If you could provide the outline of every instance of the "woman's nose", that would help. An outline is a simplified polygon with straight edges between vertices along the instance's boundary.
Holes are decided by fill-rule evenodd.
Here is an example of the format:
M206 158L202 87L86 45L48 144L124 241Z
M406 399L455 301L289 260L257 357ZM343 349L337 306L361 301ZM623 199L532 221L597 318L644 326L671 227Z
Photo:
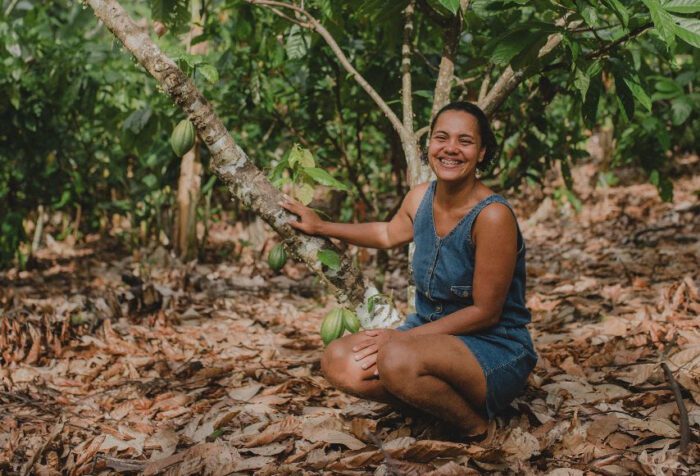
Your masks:
M444 148L446 153L456 153L457 151L457 143L454 141L449 140L451 141L447 141Z

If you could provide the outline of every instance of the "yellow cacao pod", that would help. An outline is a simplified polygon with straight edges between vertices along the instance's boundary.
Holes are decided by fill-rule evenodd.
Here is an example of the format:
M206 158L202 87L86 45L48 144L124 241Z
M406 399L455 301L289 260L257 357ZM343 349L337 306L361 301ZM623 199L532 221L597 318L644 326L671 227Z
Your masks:
M276 244L268 254L268 264L273 270L278 271L285 265L287 258L286 253L284 247L280 244Z
M360 328L361 324L359 319L357 315L353 312L347 309L343 309L343 320L345 329L352 333L356 333Z
M180 121L174 129L171 135L170 142L172 148L174 152L178 157L182 157L185 153L193 147L195 139L195 129L193 125L189 120L185 119L185 120Z
M344 327L343 310L340 308L336 308L329 312L323 319L320 331L321 338L326 346L332 341L336 339L342 335L345 329Z

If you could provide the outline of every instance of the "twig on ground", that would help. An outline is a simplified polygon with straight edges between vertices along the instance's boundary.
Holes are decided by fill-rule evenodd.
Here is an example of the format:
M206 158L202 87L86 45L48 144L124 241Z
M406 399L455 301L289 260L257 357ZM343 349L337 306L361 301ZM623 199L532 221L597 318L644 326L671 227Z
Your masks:
M26 476L32 473L32 470L35 464L39 461L41 457L49 446L57 436L61 433L63 429L65 424L65 420L61 417L58 422L54 426L52 430L43 444L33 455L31 459L23 469L21 473L22 476Z
M667 380L672 390L679 410L680 430L680 450L684 455L687 451L690 438L690 430L688 413L683 399L680 386L675 378L668 365L664 361L661 365Z

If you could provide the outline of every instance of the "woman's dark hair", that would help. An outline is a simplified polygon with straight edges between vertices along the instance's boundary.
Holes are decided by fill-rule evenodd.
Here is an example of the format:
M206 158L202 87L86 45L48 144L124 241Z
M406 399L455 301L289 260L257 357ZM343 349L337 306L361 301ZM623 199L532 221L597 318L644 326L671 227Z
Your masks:
M486 148L484 158L477 166L478 171L488 171L493 163L497 149L497 143L495 137L485 113L475 104L463 101L457 101L448 104L441 108L436 114L432 120L429 133L431 135L437 120L441 114L447 111L461 111L469 114L473 116L477 119L481 141L481 146ZM427 162L427 154L423 153L423 160Z

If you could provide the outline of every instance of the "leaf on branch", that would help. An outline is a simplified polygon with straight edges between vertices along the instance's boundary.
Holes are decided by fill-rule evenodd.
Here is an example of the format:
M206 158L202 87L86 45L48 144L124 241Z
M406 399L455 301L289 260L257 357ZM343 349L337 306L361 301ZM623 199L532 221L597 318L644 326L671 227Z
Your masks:
M293 25L288 33L285 47L287 55L290 60L302 59L306 54L308 50L307 44L302 29L297 25Z
M507 33L491 41L485 48L486 51L491 51L491 62L501 65L506 65L512 62L514 68L527 64L536 59L540 49L546 43L548 35L555 32L556 28L551 25L539 22L529 22L522 27Z
M340 256L336 252L332 250L318 250L317 257L320 262L329 268L336 271L340 269L341 261Z
M301 202L302 204L307 205L313 200L314 190L312 186L308 184L303 184L295 188L294 193L295 198Z
M322 185L328 186L336 189L341 190L347 191L348 187L343 183L339 181L330 175L326 170L318 168L313 167L309 168L304 168L303 171L306 175L316 182Z
M649 10L651 15L651 18L658 33L670 48L675 47L675 35L674 31L676 26L671 15L661 7L659 0L642 0Z
M582 106L582 113L584 121L587 127L592 128L595 126L597 115L600 97L603 90L603 84L601 75L600 73L591 78L589 86L587 90L586 97Z
M697 48L700 48L700 20L691 18L686 18L673 15L669 15L675 24L673 28L674 34L689 44Z
M157 20L165 24L168 29L173 32L182 32L189 24L191 17L189 0L149 0L149 4L151 11L152 19Z
M144 128L148 122L152 114L152 110L148 105L131 113L123 123L123 129L131 132L134 134L139 134Z
M693 108L689 101L684 97L674 99L671 103L672 117L673 124L677 126L682 125L688 118L692 112Z
M302 147L298 144L295 144L290 151L287 161L290 168L293 169L295 168L297 164L303 168L315 167L315 161L312 154L309 150Z
M603 0L603 4L607 6L615 15L620 21L623 26L627 28L629 21L629 17L630 15L628 9L618 0Z
M458 12L460 7L460 1L458 0L439 0L439 3L445 8L450 11L453 15L457 15Z
M696 13L700 12L700 0L671 0L664 3L663 7L666 11L675 13L688 14Z
M216 68L209 64L204 64L199 66L197 70L208 82L213 84L219 81L219 74Z

